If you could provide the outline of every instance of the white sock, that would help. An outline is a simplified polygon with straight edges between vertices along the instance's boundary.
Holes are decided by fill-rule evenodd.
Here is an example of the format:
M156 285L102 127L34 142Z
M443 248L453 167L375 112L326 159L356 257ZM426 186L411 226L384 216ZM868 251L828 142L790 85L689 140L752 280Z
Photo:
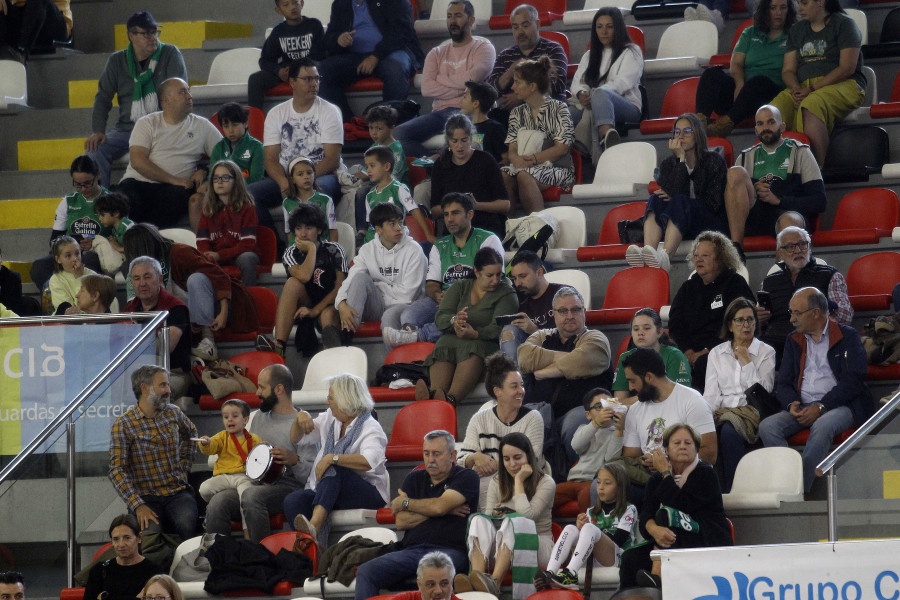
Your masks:
M592 556L592 550L597 541L603 536L602 531L595 525L588 523L580 529L578 540L572 558L567 567L573 573L584 567L586 559Z
M577 540L579 532L575 525L570 524L566 526L557 541L552 551L550 559L546 569L552 573L557 573L560 569L565 559L568 558Z

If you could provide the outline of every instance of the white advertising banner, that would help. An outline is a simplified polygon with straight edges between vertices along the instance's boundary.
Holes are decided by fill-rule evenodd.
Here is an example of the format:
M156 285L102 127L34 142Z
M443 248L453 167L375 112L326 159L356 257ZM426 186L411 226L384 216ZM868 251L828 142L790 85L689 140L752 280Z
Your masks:
M900 600L900 540L871 540L830 543L813 543L730 547L660 552L662 564L663 598L673 600Z

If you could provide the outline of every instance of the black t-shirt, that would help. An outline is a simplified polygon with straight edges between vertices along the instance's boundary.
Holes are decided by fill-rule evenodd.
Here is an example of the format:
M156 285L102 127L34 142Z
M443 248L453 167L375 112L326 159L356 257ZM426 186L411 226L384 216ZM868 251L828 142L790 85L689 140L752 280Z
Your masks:
M555 327L555 322L552 315L552 302L555 294L563 285L549 282L548 287L542 295L537 300L527 296L523 299L520 295L520 312L524 312L539 329L551 328Z
M484 122L474 124L479 139L474 140L481 144L483 150L488 153L499 163L502 159L502 154L508 150L507 144L505 142L507 130L501 123L493 119L488 119Z
M149 578L154 575L166 573L161 566L146 558L137 564L126 566L119 565L114 558L104 563L96 564L89 573L84 596L84 600L97 600L97 596L104 591L108 593L106 600L134 600L141 591Z
M490 154L476 149L464 165L454 165L449 151L445 151L434 164L432 176L432 204L438 203L448 192L472 193L478 202L487 202L508 197L499 166ZM490 231L502 239L505 235L506 216L498 213L492 213L476 210L471 226Z
M473 515L477 510L480 483L478 475L473 470L454 464L448 478L434 486L427 471L423 469L413 471L406 476L401 489L412 499L422 499L439 498L448 489L453 489L463 495ZM402 541L403 547L407 548L423 544L434 544L466 552L466 535L467 517L450 515L439 517L431 517L406 532Z

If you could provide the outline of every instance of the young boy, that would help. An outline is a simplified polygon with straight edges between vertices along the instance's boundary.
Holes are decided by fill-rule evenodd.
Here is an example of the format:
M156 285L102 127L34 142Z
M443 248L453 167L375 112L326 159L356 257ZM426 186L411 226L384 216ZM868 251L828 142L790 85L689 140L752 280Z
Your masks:
M129 210L128 198L124 194L113 192L99 196L94 202L94 210L102 227L98 235L94 240L92 249L99 255L102 271L113 276L120 268L124 261L124 253L123 238L124 234L134 223L127 217Z
M385 202L375 206L370 213L370 219L375 229L376 237L361 247L335 299L342 330L354 333L361 320L380 320L383 326L399 328L401 312L410 304L424 295L424 284L427 261L420 245L406 235L402 210L392 202Z
M293 229L289 224L291 215L298 206L305 203L316 205L323 211L327 221L326 228L319 234L322 241L338 242L337 224L333 202L331 198L315 189L315 163L309 157L296 157L289 163L288 176L288 182L291 195L283 200L282 204L284 215L285 231L288 235L289 244L294 244L295 235Z
M506 163L507 147L505 141L507 134L506 128L496 120L490 119L487 115L498 98L498 93L493 86L484 81L468 81L465 83L466 89L461 104L461 111L469 117L475 126L477 134L472 140L479 144L484 151L492 155L498 163Z
M292 60L308 57L315 61L324 59L324 27L319 20L302 16L301 12L304 5L304 0L275 0L275 12L286 19L274 28L264 44L259 61L260 71L251 75L248 81L248 104L263 110L264 95L266 90L288 80L288 67ZM325 0L312 0L319 3Z
M428 241L433 243L437 240L427 224L423 212L414 201L408 187L395 179L392 173L395 159L394 154L390 149L384 146L375 146L368 149L364 154L367 173L373 186L366 196L366 221L373 225L370 219L370 213L375 206L382 203L392 203L400 209L404 218L407 213L412 215L426 235ZM375 231L370 227L365 236L365 243L375 238Z
M246 489L253 485L253 481L245 474L245 465L252 448L262 443L261 438L246 429L250 415L250 409L247 403L238 399L229 399L222 404L221 413L225 429L212 437L202 436L199 442L200 451L207 455L218 454L212 477L201 484L199 490L201 497L208 503L217 492L235 488L240 498ZM242 520L244 524L244 537L249 540L249 536L242 510Z
M367 111L365 118L373 144L369 147L382 146L389 147L394 154L394 163L393 174L394 178L404 184L409 185L409 168L401 143L394 139L392 134L397 123L397 111L390 106L380 105L371 108ZM353 174L359 179L365 182L358 190L356 194L356 220L358 229L364 229L366 220L366 209L365 198L372 186L363 164L362 169Z
M264 175L264 152L262 143L247 132L247 126L249 118L249 112L237 103L231 102L221 106L217 114L219 124L224 134L224 138L216 144L210 157L210 168L219 161L226 159L232 160L240 167L246 183L250 184L262 179Z
M291 212L288 222L293 236L292 244L286 249L282 260L288 276L280 296L276 313L275 338L274 342L261 335L257 339L257 349L273 351L283 356L293 322L299 322L295 340L298 348L305 356L310 356L319 350L314 328L316 320L321 328L324 347L329 348L341 346L341 336L338 314L334 306L337 291L347 276L348 261L343 249L339 244L322 239L322 233L327 230L327 221L324 213L316 204L302 203Z

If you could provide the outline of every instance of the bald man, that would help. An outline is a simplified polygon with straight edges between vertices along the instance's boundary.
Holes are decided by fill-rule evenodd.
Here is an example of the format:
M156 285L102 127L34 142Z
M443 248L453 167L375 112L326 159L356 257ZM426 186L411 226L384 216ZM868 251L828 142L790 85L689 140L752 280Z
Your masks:
M136 122L129 141L130 162L117 191L127 194L130 201L129 217L135 222L149 222L163 228L177 225L188 212L189 202L191 206L190 225L196 231L200 215L199 197L190 202L192 193L205 181L207 165L201 165L201 157L211 155L213 148L222 138L221 133L205 118L192 114L192 99L188 84L180 78L170 78L162 83L157 91L162 110L143 116Z

